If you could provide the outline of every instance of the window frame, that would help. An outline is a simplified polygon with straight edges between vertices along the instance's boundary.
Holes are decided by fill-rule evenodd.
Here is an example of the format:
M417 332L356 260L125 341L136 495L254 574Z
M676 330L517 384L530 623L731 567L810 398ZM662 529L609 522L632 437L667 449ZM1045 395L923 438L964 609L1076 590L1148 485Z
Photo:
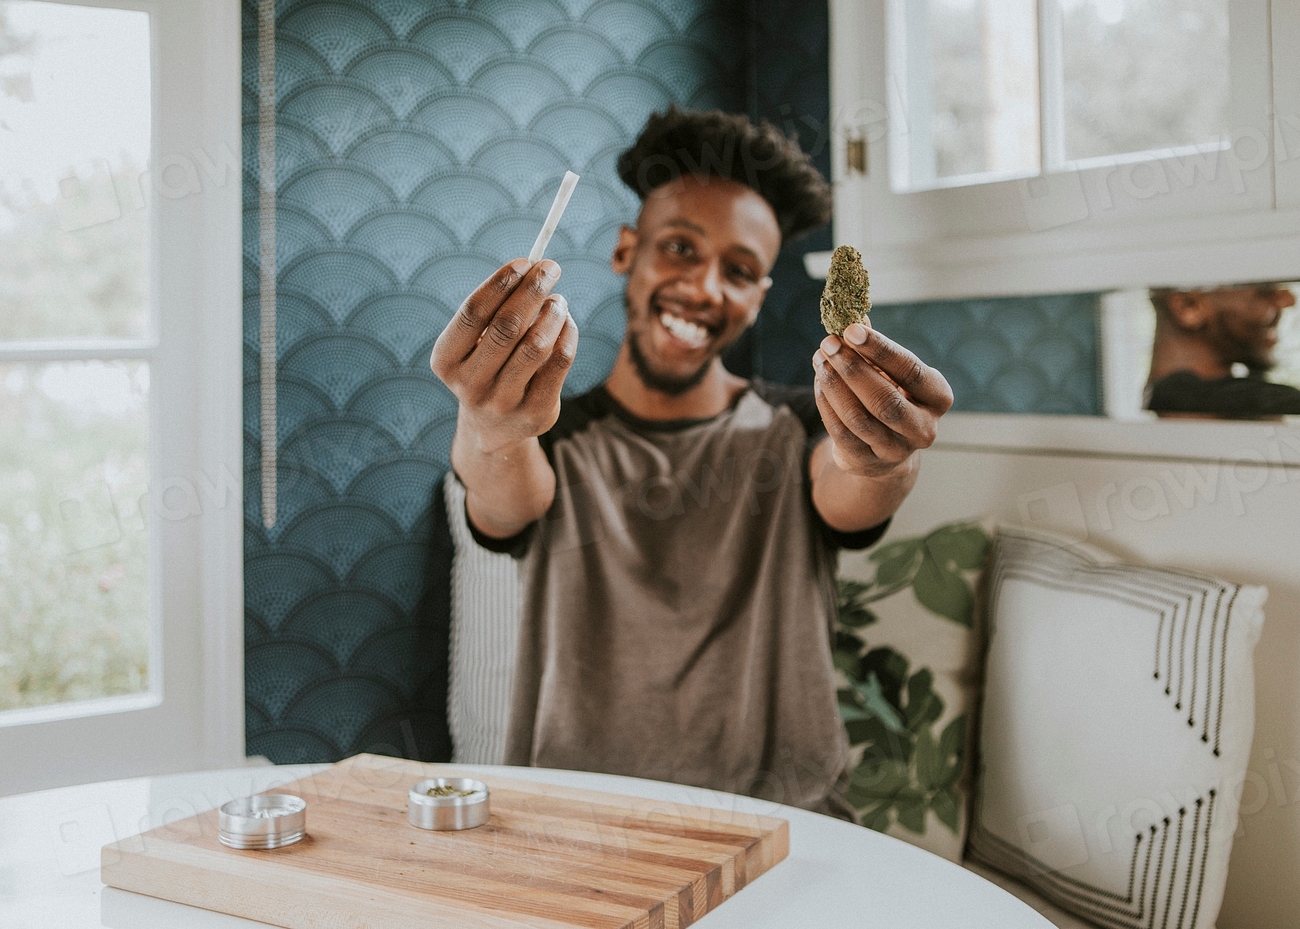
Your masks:
M1300 8L1273 0L1235 0L1231 6L1234 128L1231 151L1212 152L1215 179L1208 181L1200 153L1175 152L1160 158L1123 157L1108 165L1050 169L1036 177L907 193L893 192L889 181L890 157L897 157L889 103L899 110L902 91L890 69L888 43L899 18L888 10L909 0L831 0L832 178L836 193L834 239L858 246L872 271L874 300L885 302L1096 291L1155 284L1186 285L1236 280L1293 279L1300 274L1300 87L1284 63L1300 60ZM865 140L867 173L849 171L847 141ZM806 257L808 273L824 277L829 252Z
M142 339L23 340L0 343L0 362L138 359L149 363L150 689L139 694L0 712L0 795L90 781L241 764L244 758L242 526L242 341L241 322L240 5L234 0L51 0L74 5L139 10L150 16L152 70L150 329Z

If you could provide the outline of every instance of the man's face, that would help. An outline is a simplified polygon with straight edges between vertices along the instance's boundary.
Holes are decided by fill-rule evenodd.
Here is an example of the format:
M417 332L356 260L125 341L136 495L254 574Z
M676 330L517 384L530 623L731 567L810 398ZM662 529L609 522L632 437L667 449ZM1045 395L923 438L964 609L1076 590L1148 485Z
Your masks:
M1282 311L1296 303L1295 297L1289 289L1271 283L1222 288L1204 293L1207 305L1205 336L1217 346L1223 359L1229 363L1242 363L1254 371L1267 371L1274 366L1274 349L1278 340L1278 326Z
M729 179L686 176L655 189L646 199L635 230L623 227L610 264L617 273L626 274L627 343L638 372L645 386L674 396L697 384L715 358L753 323L771 282L767 276L782 244L779 227L770 205L752 189Z

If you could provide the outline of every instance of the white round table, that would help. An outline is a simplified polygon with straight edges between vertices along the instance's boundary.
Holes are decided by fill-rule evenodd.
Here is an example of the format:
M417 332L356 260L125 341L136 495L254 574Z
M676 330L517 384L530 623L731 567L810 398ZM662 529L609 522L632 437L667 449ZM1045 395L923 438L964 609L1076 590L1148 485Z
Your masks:
M896 839L828 817L785 806L707 790L626 777L544 769L457 765L458 769L547 783L786 818L790 825L790 856L695 924L703 929L751 927L887 927L891 929L1051 929L1051 924L1024 903L984 879L952 863ZM325 769L325 764L247 768L106 782L0 798L0 925L6 929L231 929L262 924L109 888L98 881L101 846L213 808L228 800L272 788Z

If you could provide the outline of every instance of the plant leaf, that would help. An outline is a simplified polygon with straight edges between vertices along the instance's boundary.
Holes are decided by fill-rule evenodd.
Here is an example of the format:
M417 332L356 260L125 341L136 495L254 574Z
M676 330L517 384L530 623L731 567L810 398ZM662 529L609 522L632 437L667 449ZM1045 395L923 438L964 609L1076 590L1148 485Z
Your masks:
M919 542L908 543L906 548L879 563L875 578L875 586L887 588L907 583L916 569L917 556L923 549Z
M877 622L878 618L874 612L863 606L854 604L840 610L838 619L841 626L852 629L862 628Z
M924 543L924 538L911 538L893 541L877 547L868 554L869 560L877 564L900 557L914 557L916 552ZM880 583L878 577L876 583Z
M853 683L854 688L862 698L866 710L882 722L889 731L900 732L905 731L904 721L895 708L886 699L882 691L880 683L874 672L868 674L865 681Z
M868 583L848 578L841 578L838 583L839 598L841 602L854 599L858 597L870 589L871 585Z
M842 609L847 605L857 602L871 589L871 584L849 579L839 579L837 593L837 608Z
M864 745L863 764L878 764L887 759L895 759L905 764L910 761L914 740L913 736L908 732L891 730L879 719L873 716L869 719L853 721L845 724L852 745Z
M937 791L932 798L930 807L938 818L954 835L958 834L958 825L960 809L960 799L953 787L943 787Z
M932 672L927 668L922 668L910 677L907 684L908 702L904 713L907 729L915 733L928 726L941 716L945 705L941 699L932 689Z
M911 734L905 731L890 730L877 718L860 724L868 735L867 743L862 758L862 763L868 766L882 763L887 760L894 760L906 766L910 764L915 740Z
M924 834L925 826L925 815L928 808L923 800L899 800L894 804L899 824L917 834Z
M973 570L983 566L991 543L988 536L977 524L957 523L940 527L929 534L924 541L925 547L938 563L952 570Z
M860 659L864 644L859 637L838 627L833 634L831 643L833 663L835 668L846 676L852 678L857 678Z
M848 794L861 800L852 802L859 807L871 799L892 798L910 786L910 774L907 764L894 759L875 759L867 758L852 772Z
M839 625L843 628L860 628L878 621L877 617L865 605L869 600L866 595L872 586L858 581L843 579L838 584L836 609Z
M834 668L850 679L855 678L859 664L859 660L858 655L836 649L832 655Z
M860 705L856 697L856 691L849 689L841 689L838 693L838 705L842 721L846 723L875 718Z
M882 692L891 705L901 709L901 690L907 679L909 662L906 657L890 647L880 647L869 650L862 658L857 678L864 681L873 673L880 682Z
M936 790L943 785L948 766L928 728L922 729L917 735L914 752L917 781L922 788L928 791Z
M861 814L862 826L880 832L887 831L891 823L891 804L886 801Z
M832 644L833 649L850 652L856 655L861 652L865 643L857 634L843 629L836 629L833 635Z
M875 730L880 724L873 719L871 720L845 720L844 723L850 746L857 746L872 741Z
M974 597L969 583L958 574L941 567L927 549L913 579L913 590L918 601L929 610L960 625L971 627L973 617Z

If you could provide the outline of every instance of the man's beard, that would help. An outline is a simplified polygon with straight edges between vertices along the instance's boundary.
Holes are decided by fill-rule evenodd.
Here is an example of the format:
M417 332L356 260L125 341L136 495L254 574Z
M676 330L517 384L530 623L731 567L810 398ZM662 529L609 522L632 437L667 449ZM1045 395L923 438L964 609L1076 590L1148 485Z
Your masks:
M1217 348L1221 357L1232 363L1244 364L1251 376L1261 377L1273 370L1276 366L1273 346L1259 338L1249 339L1235 335L1220 324L1217 335Z
M628 333L629 353L638 376L647 388L671 397L680 396L699 384L703 379L712 363L712 358L704 362L695 372L682 376L675 376L662 374L652 369L648 360L640 348L636 333Z

